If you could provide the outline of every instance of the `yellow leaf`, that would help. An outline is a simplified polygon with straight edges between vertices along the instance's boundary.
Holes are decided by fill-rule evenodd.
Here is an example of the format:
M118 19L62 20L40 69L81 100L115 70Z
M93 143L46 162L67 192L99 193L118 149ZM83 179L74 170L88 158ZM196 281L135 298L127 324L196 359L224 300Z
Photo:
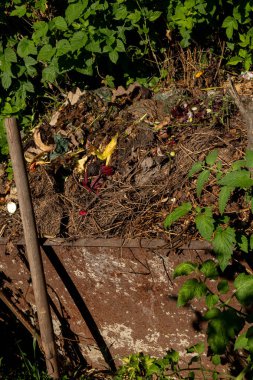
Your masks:
M111 157L111 156L116 148L117 144L118 134L118 132L111 140L108 144L103 151L97 150L97 149L92 152L92 154L97 156L100 160L106 160L106 164L108 167Z
M204 71L200 71L195 74L195 78L199 78L200 77L204 74Z

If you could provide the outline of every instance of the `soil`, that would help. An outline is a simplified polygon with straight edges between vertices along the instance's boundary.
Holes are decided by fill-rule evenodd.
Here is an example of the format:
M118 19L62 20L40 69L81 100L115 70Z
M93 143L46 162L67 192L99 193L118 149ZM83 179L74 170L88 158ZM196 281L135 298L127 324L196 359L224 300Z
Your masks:
M93 91L77 91L66 95L63 103L50 115L46 115L43 121L36 130L24 139L24 148L31 191L39 237L61 237L69 239L76 239L81 237L162 238L171 242L184 241L197 233L189 221L177 223L170 232L165 231L163 224L167 214L184 201L195 201L196 181L188 179L188 172L194 163L204 158L207 153L215 148L219 148L219 157L225 165L241 157L246 146L245 127L235 107L223 88L212 90L198 89L190 90L174 86L163 90L155 94L136 83L126 90L121 87L112 91L106 87ZM0 236L16 240L23 235L19 209L13 214L9 214L5 205L10 201L18 203L14 180L7 181L4 163L0 169ZM117 144L107 165L93 153L98 149L101 153L117 133ZM203 204L214 203L217 195L206 189L202 200Z

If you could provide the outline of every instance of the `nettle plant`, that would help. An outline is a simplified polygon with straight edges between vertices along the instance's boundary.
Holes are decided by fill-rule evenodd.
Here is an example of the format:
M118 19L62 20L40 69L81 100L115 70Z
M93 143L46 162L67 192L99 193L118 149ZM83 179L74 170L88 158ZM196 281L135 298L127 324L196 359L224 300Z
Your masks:
M191 357L186 365L184 359L184 364L180 363L180 353L172 349L167 351L167 353L161 358L156 358L142 353L132 354L127 357L123 358L123 365L118 370L113 380L121 380L125 379L132 380L152 380L156 379L163 380L178 379L193 380L201 375L201 378L205 379L210 376L214 379L218 379L218 373L215 368L214 370L206 369L202 364L202 355L204 352L204 343L199 343L186 349L186 353Z
M55 93L60 93L78 84L84 88L90 84L92 79L93 87L102 84L113 86L115 79L124 78L127 83L133 81L140 75L147 79L144 69L149 67L149 73L154 72L153 68L155 64L151 61L158 50L158 45L155 37L161 28L166 29L166 24L157 21L162 13L154 0L146 2L142 0L133 3L126 0L115 0L111 2L104 0L93 1L89 0L55 0L51 2L44 0L28 0L24 2L20 0L12 0L0 5L0 71L0 153L7 154L7 148L2 121L4 117L11 115L17 115L22 128L31 125L39 109L39 104L44 103ZM135 67L135 78L131 73Z
M215 52L215 45L218 45L223 41L224 45L221 58L225 59L229 65L238 65L248 71L253 63L253 57L252 53L253 47L253 35L252 20L253 10L251 0L239 1L226 0L222 1L192 0L173 0L169 2L167 15L168 27L179 32L181 40L180 42L183 47L189 47L195 40L195 44L205 45L206 41ZM214 45L212 41L217 41ZM226 57L224 53L226 50Z
M243 379L245 374L253 371L253 320L251 310L253 302L253 272L250 254L253 249L252 218L253 208L253 181L252 177L253 159L253 151L246 151L244 159L233 162L229 168L224 167L223 163L218 157L218 151L214 150L207 155L204 161L195 162L188 176L196 182L196 195L193 201L183 203L168 215L164 223L165 228L168 229L182 218L187 218L195 224L197 230L201 237L211 244L214 257L201 263L183 262L175 268L174 277L190 275L179 290L178 299L178 306L185 306L190 300L204 298L207 310L203 317L208 322L207 333L207 340L214 364L219 364L222 356L229 352L238 354L244 362L244 368L236 379ZM217 200L207 205L210 194Z

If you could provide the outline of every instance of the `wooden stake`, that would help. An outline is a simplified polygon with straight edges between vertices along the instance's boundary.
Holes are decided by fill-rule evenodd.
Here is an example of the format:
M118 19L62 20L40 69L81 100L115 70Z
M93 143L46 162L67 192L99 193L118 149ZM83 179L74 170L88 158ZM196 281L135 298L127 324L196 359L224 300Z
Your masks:
M14 175L15 184L16 184L20 210L24 233L26 248L30 269L35 300L37 311L42 345L44 352L48 375L55 379L59 379L57 359L52 322L47 294L45 278L40 250L37 237L37 232L30 192L23 153L21 138L16 123L16 118L5 118L5 126L7 133L7 137Z

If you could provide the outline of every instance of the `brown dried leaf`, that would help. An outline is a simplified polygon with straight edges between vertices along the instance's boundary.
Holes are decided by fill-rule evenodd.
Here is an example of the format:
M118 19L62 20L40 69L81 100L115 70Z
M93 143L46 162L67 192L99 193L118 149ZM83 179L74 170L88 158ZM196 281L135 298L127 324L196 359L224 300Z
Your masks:
M47 145L43 143L41 138L39 128L36 128L33 135L34 141L36 145L41 151L46 152L50 152L54 150L55 148L55 144L53 144Z

